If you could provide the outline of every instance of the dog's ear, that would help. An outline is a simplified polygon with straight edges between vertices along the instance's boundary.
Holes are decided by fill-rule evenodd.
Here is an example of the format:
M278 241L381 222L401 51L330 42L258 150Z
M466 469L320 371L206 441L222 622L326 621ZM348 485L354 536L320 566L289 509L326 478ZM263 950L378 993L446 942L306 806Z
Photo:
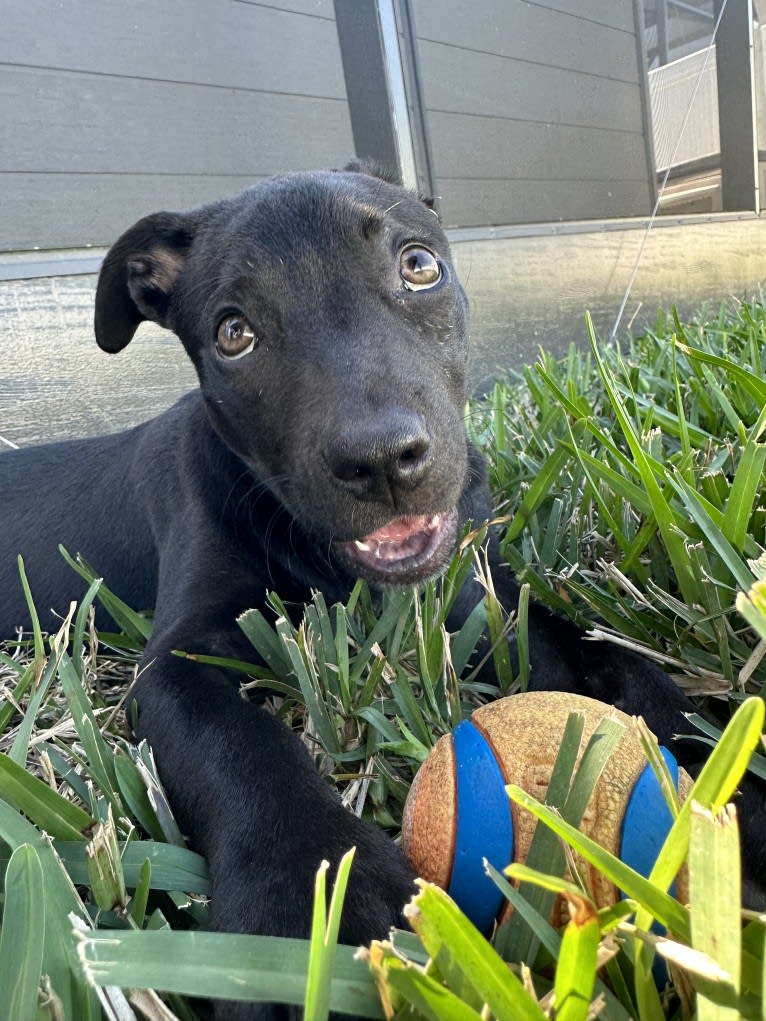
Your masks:
M172 291L182 271L194 237L196 222L194 215L162 212L145 217L139 221L116 241L107 254L101 268L96 293L94 326L97 342L102 349L111 352L120 351L130 342L139 324L148 319L166 327Z
M398 173L374 159L365 158L351 161L342 168L343 172L364 174L369 176L378 178L391 184L398 185L402 183Z
M343 172L359 173L378 178L388 183L401 186L402 182L398 174L382 164L372 159L353 160L343 167ZM419 192L418 198L433 212L438 216L438 212L436 208L437 199Z

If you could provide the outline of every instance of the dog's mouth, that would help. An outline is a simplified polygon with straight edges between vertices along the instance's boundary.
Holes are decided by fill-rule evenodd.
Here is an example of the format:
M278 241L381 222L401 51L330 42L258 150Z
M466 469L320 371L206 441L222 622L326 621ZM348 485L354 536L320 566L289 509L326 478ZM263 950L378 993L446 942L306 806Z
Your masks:
M360 539L348 541L335 541L334 548L348 567L357 575L377 584L412 584L441 573L452 554L457 540L457 512L454 508L448 512L429 515L416 515L397 518Z

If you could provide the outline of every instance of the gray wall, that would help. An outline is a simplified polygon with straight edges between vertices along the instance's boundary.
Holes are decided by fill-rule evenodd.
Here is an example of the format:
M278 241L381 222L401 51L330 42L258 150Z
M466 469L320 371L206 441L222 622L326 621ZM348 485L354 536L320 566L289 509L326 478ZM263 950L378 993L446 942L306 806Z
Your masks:
M442 0L414 0L413 8L433 167L446 224L464 226L646 215L654 202L653 185L647 157L641 83L643 72L631 0L553 0L544 4L488 0L450 3L448 13Z
M0 35L0 250L107 245L140 215L158 208L185 208L235 192L274 172L337 164L350 158L353 148L332 0L136 0L5 0Z
M0 37L0 251L106 245L138 216L157 208L184 208L237 191L272 172L342 164L354 151L333 0L65 0L6 0ZM643 71L634 29L634 0L552 0L544 5L498 0L412 0L414 43L436 186L447 225L463 226L645 215L652 202L640 84Z

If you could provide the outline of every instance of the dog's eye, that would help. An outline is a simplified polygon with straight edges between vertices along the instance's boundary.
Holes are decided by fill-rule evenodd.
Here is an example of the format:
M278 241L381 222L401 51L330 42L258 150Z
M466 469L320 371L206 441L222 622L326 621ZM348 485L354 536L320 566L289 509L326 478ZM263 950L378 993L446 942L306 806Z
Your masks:
M432 251L419 245L409 245L400 252L400 275L406 289L414 291L433 287L442 279L442 266Z
M253 350L256 340L255 332L246 318L240 315L230 315L223 319L218 328L217 337L217 349L222 356L232 359L240 357Z

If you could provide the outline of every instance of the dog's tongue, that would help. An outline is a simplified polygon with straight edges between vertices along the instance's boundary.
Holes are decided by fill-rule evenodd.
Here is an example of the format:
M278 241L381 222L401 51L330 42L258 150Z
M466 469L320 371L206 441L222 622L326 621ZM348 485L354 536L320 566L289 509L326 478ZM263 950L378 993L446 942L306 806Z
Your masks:
M432 529L432 516L419 515L417 516L395 519L376 531L365 537L364 542L376 541L381 542L401 542L416 533Z
M419 515L395 519L354 543L360 552L371 554L378 559L394 560L417 554L425 548L431 535L440 526L441 514Z

